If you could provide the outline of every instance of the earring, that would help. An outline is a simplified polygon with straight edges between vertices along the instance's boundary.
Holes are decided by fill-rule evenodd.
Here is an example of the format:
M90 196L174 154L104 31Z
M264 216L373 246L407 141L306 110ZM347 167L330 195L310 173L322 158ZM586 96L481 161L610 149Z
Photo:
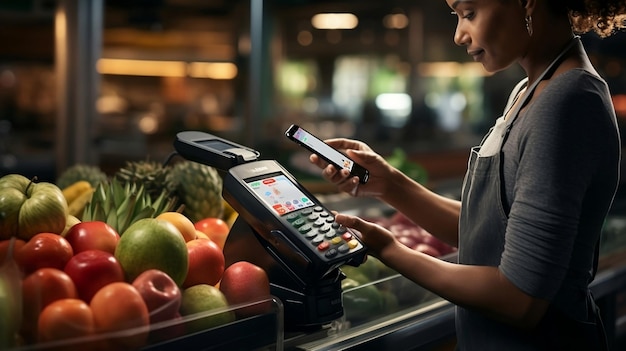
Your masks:
M533 35L532 18L530 15L527 15L525 18L525 22L527 31L529 36L531 36Z

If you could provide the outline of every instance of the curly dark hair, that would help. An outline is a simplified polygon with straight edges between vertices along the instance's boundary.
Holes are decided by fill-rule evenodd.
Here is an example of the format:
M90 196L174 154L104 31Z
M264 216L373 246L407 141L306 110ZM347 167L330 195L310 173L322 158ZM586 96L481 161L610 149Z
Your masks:
M581 34L593 31L601 37L606 37L612 35L618 30L626 28L626 1L622 0L548 0L550 8L554 11L566 11L569 13L573 29L577 34Z

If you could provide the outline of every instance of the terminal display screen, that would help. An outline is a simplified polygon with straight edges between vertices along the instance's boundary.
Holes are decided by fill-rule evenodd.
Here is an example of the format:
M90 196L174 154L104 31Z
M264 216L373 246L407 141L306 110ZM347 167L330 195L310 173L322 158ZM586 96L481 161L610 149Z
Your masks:
M246 183L268 207L273 209L277 214L281 216L296 210L312 206L316 204L306 195L291 181L284 174L277 174L251 180L246 180Z

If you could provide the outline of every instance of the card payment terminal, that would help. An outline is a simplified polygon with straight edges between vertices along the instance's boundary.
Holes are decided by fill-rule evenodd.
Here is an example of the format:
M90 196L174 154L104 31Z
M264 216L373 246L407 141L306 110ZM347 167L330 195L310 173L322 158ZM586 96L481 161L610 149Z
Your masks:
M250 261L264 268L268 274L273 294L283 301L285 312L285 325L315 326L339 318L343 313L341 301L341 281L344 277L339 268L343 265L358 266L365 260L366 248L354 232L337 224L331 212L306 189L283 167L276 160L259 160L260 155L257 151L207 133L192 131L178 132L174 145L177 152L184 158L214 167L223 173L223 198L240 214L231 231L224 249L227 264L240 260Z

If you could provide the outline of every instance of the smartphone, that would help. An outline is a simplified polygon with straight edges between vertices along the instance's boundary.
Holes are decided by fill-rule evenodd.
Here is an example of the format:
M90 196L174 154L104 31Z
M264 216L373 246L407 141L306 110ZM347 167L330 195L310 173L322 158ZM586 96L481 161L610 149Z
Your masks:
M286 136L293 141L319 156L327 162L333 165L338 169L344 168L350 171L351 175L356 176L359 178L360 183L366 183L369 178L369 174L368 170L358 164L343 153L329 145L298 125L292 124L285 133Z

